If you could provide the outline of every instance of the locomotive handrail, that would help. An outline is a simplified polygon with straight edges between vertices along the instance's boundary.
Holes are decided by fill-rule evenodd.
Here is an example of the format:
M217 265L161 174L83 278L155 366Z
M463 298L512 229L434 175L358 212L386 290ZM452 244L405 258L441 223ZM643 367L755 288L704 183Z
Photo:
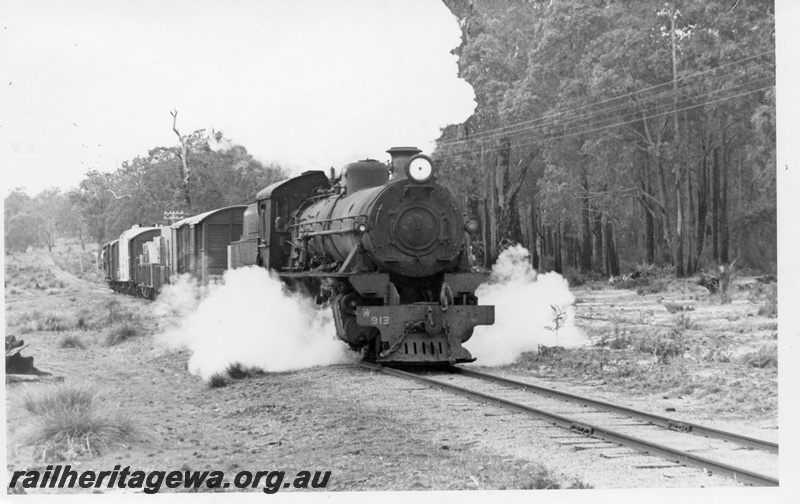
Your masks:
M322 236L331 235L352 233L356 233L358 231L355 229L340 229L336 230L330 230L311 232L305 233L298 238L306 240L312 237L317 236Z
M310 226L318 224L326 223L330 223L338 221L342 221L347 219L351 219L362 218L366 219L368 216L364 214L358 214L360 215L355 215L336 218L320 220L310 221L312 222L304 222L295 224L291 224L287 225L287 228L292 228L306 226Z

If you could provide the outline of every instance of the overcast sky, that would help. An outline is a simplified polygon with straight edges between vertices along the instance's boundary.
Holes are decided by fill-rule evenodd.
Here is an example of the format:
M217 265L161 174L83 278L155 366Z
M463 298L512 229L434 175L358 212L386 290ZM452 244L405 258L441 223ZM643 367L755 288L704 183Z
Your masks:
M154 147L177 145L170 110L178 110L178 127L183 135L202 128L219 130L264 162L276 162L296 170L323 169L366 157L387 160L386 148L414 144L429 153L441 126L464 121L474 110L474 93L469 85L457 78L456 57L449 52L461 42L458 21L440 1L427 0L255 0L209 1L4 0L0 53L5 80L0 87L0 153L4 192L24 185L31 195L46 187L75 188L88 169L108 171Z

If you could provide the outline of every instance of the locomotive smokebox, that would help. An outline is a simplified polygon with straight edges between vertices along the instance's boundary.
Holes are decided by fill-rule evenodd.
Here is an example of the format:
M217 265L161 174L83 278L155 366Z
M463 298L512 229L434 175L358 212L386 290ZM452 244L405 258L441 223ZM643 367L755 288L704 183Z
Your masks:
M392 166L391 172L392 174L392 181L407 179L405 168L411 157L422 152L421 150L415 147L394 147L386 151L393 157L391 162Z

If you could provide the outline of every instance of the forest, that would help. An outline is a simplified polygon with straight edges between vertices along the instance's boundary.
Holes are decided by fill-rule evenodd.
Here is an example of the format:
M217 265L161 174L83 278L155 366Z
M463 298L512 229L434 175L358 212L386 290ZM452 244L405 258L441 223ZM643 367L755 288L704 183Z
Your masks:
M775 79L775 35L773 2L757 0L682 0L674 2L629 0L443 0L460 22L463 40L457 50L460 76L474 87L478 108L465 123L447 126L438 140L436 157L472 215L478 217L483 227L477 256L488 266L507 245L520 242L532 251L534 265L539 269L615 275L647 265L670 268L680 277L736 261L739 266L774 271L776 256Z
M217 131L198 130L187 136L181 135L172 121L178 140L175 147L152 148L147 155L123 162L114 172L89 171L74 190L63 192L57 188L44 190L31 198L24 189L14 189L4 200L5 252L24 251L30 246L52 248L59 237L73 237L84 243L90 242L100 244L116 239L120 233L135 224L145 225L164 224L181 217L195 215L212 209L254 201L256 193L261 189L288 176L286 171L275 164L264 164L254 159L243 146L234 144Z
M490 267L504 248L518 242L529 249L536 269L607 277L649 266L667 268L679 278L731 263L761 271L775 272L777 247L774 5L766 0L443 0L461 26L461 45L454 49L460 76L473 87L478 105L468 121L443 127L434 154L442 181L458 194L469 216L481 222L481 232L471 243L478 263ZM250 202L260 189L289 175L281 166L257 162L243 146L234 144L220 132L200 130L186 136L178 131L176 110L171 125L177 137L175 145L150 149L147 155L123 163L112 172L90 170L73 191L50 189L30 197L22 188L9 192L4 201L5 252L52 245L58 237L68 236L99 244L111 240L133 224L165 223L165 216L193 215L214 208Z

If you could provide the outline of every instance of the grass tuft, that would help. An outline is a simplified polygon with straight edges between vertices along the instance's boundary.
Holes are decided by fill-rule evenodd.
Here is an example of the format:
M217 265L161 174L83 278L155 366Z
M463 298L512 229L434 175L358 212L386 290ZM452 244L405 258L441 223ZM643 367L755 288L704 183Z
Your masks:
M40 415L50 412L61 412L74 409L92 409L96 392L89 384L66 382L42 389L26 389L24 393L23 408L34 415Z
M539 467L534 473L530 475L528 480L523 482L519 488L524 490L531 489L560 489L561 485L555 475L551 473L551 471L544 467Z
M62 349L67 348L75 348L85 350L86 346L83 342L78 336L74 335L65 335L57 342L57 347Z
M140 328L135 324L131 322L122 322L112 327L106 334L104 338L104 346L115 346L131 338L138 336L140 332Z
M765 299L763 303L759 308L758 315L772 318L776 318L778 316L777 295L777 284L772 284L765 288Z
M210 388L219 388L227 386L228 382L224 374L220 373L214 373L210 378L208 384Z
M230 364L226 370L227 375L234 380L249 378L256 376L260 376L265 374L265 370L255 367L246 367L238 361L234 363Z
M749 366L758 368L777 367L778 363L778 349L776 344L769 344L763 346L757 351L746 354L743 359L745 364Z
M235 380L247 378L249 375L246 368L239 362L231 363L226 370L228 376Z
M691 317L685 313L678 313L674 318L677 329L681 331L691 330L696 328L697 324L693 321Z
M127 413L114 409L98 400L96 390L88 384L67 382L37 390L27 389L23 402L23 408L36 417L38 424L28 439L27 443L41 448L43 460L60 460L65 452L76 454L87 453L91 456L100 452L114 444L121 444L136 437L136 429L134 423Z

